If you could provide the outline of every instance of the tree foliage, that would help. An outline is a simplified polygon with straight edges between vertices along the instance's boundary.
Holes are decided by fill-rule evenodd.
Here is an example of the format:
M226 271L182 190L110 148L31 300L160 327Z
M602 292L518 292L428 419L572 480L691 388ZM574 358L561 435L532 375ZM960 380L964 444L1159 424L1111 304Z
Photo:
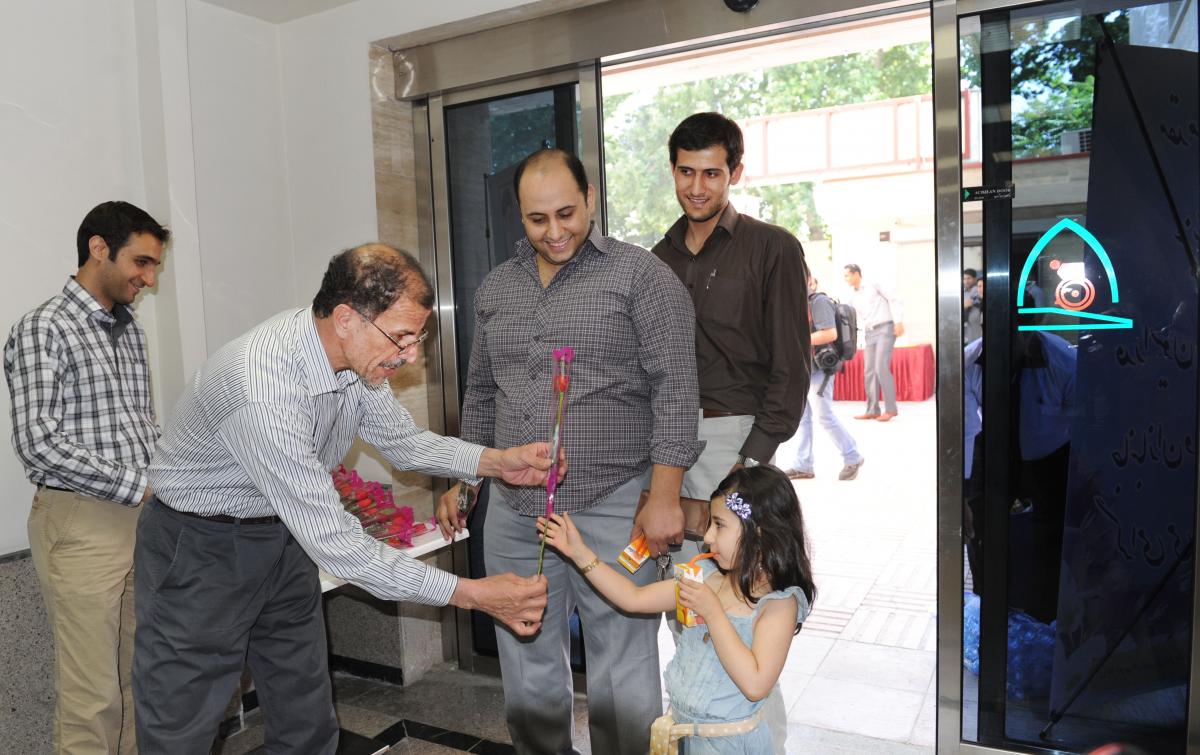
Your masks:
M1116 11L1105 17L1090 15L1064 19L1041 16L1012 24L1009 30L1008 65L1011 77L1013 150L1015 157L1031 157L1058 153L1063 131L1085 129L1091 127L1096 59L1107 33L1115 44L1128 44L1130 31L1129 16L1123 11ZM960 46L962 78L965 86L981 87L980 34L962 35Z
M630 242L652 247L679 216L666 146L670 133L681 120L695 112L716 111L736 120L928 93L931 89L929 44L909 44L882 50L826 58L755 71L714 77L604 98L604 140L609 234ZM813 201L811 183L756 187L745 192L758 200L760 216L805 238L824 229Z

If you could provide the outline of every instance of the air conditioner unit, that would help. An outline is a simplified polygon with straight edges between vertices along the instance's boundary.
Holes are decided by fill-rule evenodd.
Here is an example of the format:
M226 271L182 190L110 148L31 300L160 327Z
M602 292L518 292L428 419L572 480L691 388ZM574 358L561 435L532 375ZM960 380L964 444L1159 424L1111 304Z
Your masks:
M1088 128L1086 129L1071 130L1062 132L1060 136L1060 143L1061 153L1065 155L1069 154L1090 153L1092 146L1092 129Z

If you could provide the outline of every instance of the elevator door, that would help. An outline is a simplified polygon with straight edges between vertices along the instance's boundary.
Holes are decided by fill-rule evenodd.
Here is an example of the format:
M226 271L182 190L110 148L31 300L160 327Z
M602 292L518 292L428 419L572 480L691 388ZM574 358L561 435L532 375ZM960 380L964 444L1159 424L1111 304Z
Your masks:
M577 69L430 99L428 112L432 154L436 260L440 305L439 324L447 431L457 435L459 414L474 334L474 293L487 274L510 257L517 241L524 237L513 179L517 164L528 154L544 147L559 148L582 158L593 184L601 183L593 167L599 165L594 86L594 65ZM458 612L458 656L464 668L491 667L497 652L492 618L480 612ZM483 524L488 500L486 483L467 525L472 537L455 549L455 571L475 579L486 575L483 558ZM579 657L577 642L572 655Z

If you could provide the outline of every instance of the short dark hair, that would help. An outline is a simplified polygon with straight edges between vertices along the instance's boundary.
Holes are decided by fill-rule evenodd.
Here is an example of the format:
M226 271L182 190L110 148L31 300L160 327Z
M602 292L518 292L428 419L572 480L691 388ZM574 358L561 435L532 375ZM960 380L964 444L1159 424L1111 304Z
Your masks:
M849 263L844 266L844 269L852 273L855 273L861 275L862 272L860 266L854 263Z
M371 243L345 250L332 258L324 275L321 286L313 301L312 307L315 315L322 318L330 316L338 304L346 304L371 321L391 307L403 295L426 309L431 309L434 301L432 285L416 259L409 253L381 243Z
M800 586L810 604L816 599L816 588L812 573L807 539L800 504L793 486L784 473L769 465L741 468L731 473L720 482L712 497L737 493L749 507L749 516L742 520L742 533L738 546L737 558L731 570L739 591L750 602L757 602L751 591L761 575L766 578L772 591L782 590L792 586Z
M109 259L115 261L117 257L119 249L126 245L133 234L140 233L149 234L165 245L170 237L170 231L157 222L147 212L136 206L124 201L107 201L96 206L85 216L77 232L78 266L82 268L90 256L89 243L91 237L99 235L109 247Z
M675 129L669 137L668 146L671 164L676 165L678 150L697 151L716 146L722 146L727 154L726 163L731 174L742 160L744 147L742 131L735 122L715 112L695 113L684 119Z
M589 183L583 163L577 156L559 148L543 148L529 154L518 164L513 177L513 188L519 203L519 188L524 173L528 167L536 167L542 163L557 159L561 161L570 171L581 193L586 197Z
M972 268L966 268L962 271L964 275L968 275L978 280L979 276L976 270Z

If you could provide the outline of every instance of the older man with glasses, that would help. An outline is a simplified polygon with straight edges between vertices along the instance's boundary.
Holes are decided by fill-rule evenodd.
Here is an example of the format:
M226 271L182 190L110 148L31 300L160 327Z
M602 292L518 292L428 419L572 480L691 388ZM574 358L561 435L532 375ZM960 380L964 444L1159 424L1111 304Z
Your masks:
M498 451L419 429L385 383L402 365L415 359L433 303L432 286L411 255L374 243L335 255L311 307L278 314L216 352L187 386L148 471L154 495L140 518L136 551L138 629L133 670L138 742L143 752L209 752L227 703L248 662L264 712L268 752L334 753L338 743L317 566L382 598L484 610L524 637L537 632L546 600L546 578L500 574L477 580L462 579L423 564L367 535L355 518L343 510L329 474L361 436L399 469L472 480L491 475L518 486L542 483L551 464L544 442Z

